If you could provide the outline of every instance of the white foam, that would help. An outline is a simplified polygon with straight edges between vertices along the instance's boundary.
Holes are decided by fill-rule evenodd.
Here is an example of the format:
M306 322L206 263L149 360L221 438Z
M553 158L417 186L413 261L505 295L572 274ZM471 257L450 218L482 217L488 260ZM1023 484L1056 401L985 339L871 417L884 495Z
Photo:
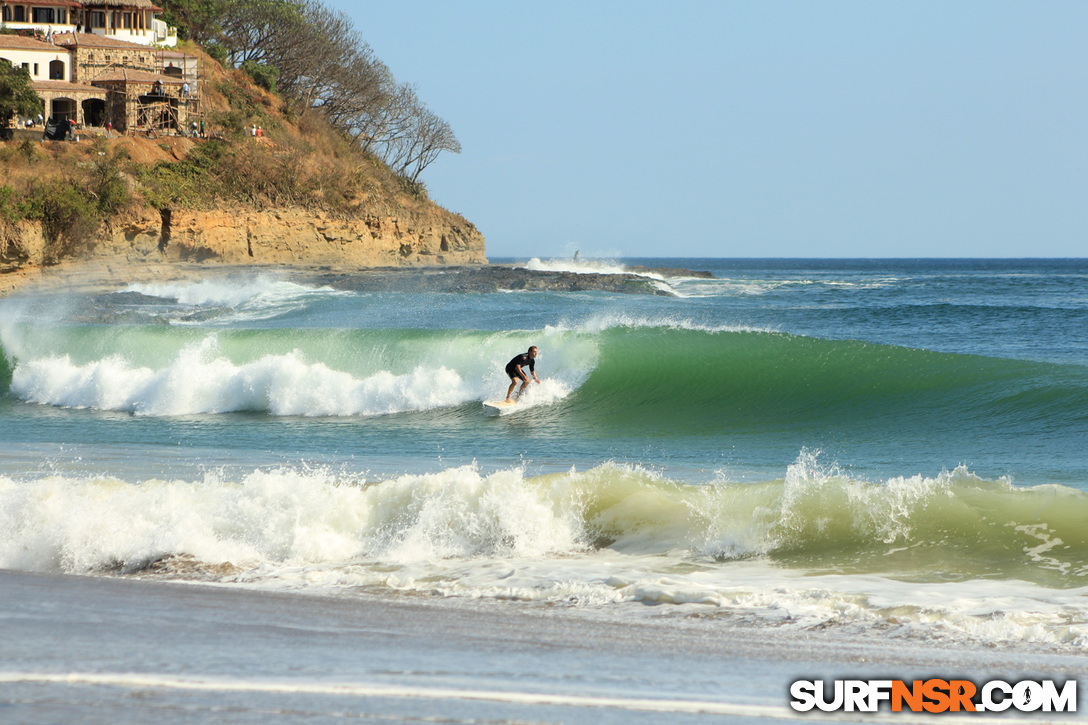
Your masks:
M337 293L330 287L314 287L277 279L266 275L260 275L252 278L229 278L207 279L194 282L170 282L136 283L126 287L120 292L134 292L147 296L173 300L185 305L238 307L244 304L258 302L269 304L318 293Z
M254 567L339 566L364 557L403 564L477 555L511 555L535 557L579 549L577 519L571 501L553 500L526 484L519 470L483 476L473 467L461 467L430 475L406 476L369 485L357 478L336 476L329 471L257 470L234 482L211 472L199 481L147 481L135 484L108 477L96 478L46 477L26 482L0 477L0 568L87 573L106 568L133 568L165 556L188 555L207 563L232 563Z
M574 322L566 322L544 328L549 332L574 332L595 334L612 329L667 329L717 333L745 332L776 333L777 329L744 325L709 325L697 322L691 318L667 314L653 315L635 315L620 311L612 311Z
M215 323L252 321L266 319L289 312L301 309L315 298L343 296L352 294L325 286L317 287L300 284L265 275L253 277L232 277L209 279L193 282L172 282L136 283L126 287L118 292L134 292L150 297L173 301L188 308L210 308L217 312ZM173 324L199 324L203 322L183 318L171 320Z
M657 280L664 281L664 277L658 274L632 271L621 263L612 260L598 259L558 259L544 260L534 257L524 265L526 269L538 271L566 272L580 274L633 274Z
M724 297L758 297L781 291L789 292L815 287L826 287L834 289L859 289L863 290L880 289L895 285L900 281L895 278L882 278L856 281L823 279L767 279L719 277L714 279L694 278L679 278L670 280L674 291L678 296L689 298Z
M757 550L768 533L757 520L750 530L718 523L724 530L707 529L706 499L639 469L614 466L529 479L518 468L486 475L471 465L431 474L369 481L324 470L257 470L235 481L210 472L202 480L126 482L112 477L83 478L55 475L26 481L0 477L0 568L75 573L134 571L165 557L185 556L206 564L231 564L237 569L219 576L222 581L270 588L317 591L372 587L453 596L543 601L583 607L617 607L631 617L648 611L635 603L670 604L670 610L654 609L654 615L721 614L738 621L789 628L840 627L857 634L877 630L888 636L1033 643L1082 647L1088 644L1088 588L1054 589L1016 580L900 581L876 575L821 574L782 567L758 556L723 562L707 555L705 547L731 535L739 549ZM759 495L761 486L748 486L752 495Z
M544 261L534 257L525 264L525 269L540 271L565 272L579 274L628 274L644 278L651 281L655 289L668 294L681 296L669 279L657 273L630 269L621 263L599 259L556 259Z
M418 367L405 375L384 371L359 379L318 362L310 362L298 350L284 355L267 355L251 363L236 364L218 353L215 335L183 348L169 364L159 369L135 366L119 356L111 356L83 364L74 363L68 355L44 357L19 363L14 370L11 389L16 396L29 402L67 407L122 411L142 415L179 415L241 411L265 411L275 415L331 416L384 414L457 405L479 397L456 372L444 367L429 369Z
M446 408L494 397L505 390L502 359L448 354L448 362L458 367L418 365L405 372L383 370L357 375L335 369L296 350L286 354L269 354L252 361L235 363L220 351L216 335L209 335L181 349L165 366L154 368L133 364L118 354L82 363L74 361L70 355L44 355L16 363L11 384L12 394L28 402L65 407L121 411L140 415L167 416L244 411L266 412L273 415L326 416L368 416ZM595 348L573 341L565 345L557 343L548 354L550 362L559 367L539 385L532 384L524 397L527 406L548 405L568 396L587 377L595 361Z

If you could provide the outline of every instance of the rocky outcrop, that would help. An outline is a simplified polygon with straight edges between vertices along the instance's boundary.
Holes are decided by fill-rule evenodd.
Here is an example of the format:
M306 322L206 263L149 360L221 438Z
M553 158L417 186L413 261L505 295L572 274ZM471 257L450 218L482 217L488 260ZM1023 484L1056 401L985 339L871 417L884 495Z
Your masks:
M139 219L120 225L111 238L97 248L98 253L118 252L128 254L155 250L162 258L180 261L212 261L228 263L337 264L362 267L457 265L486 263L483 237L470 222L449 213L434 213L403 217L385 216L367 216L360 219L345 219L307 210L275 210L262 212L163 210L158 219Z
M464 292L491 293L501 291L542 291L565 292L600 291L634 294L675 295L670 286L644 276L625 273L578 273L559 271L535 270L509 265L488 265L467 267L427 268L407 270L372 269L350 273L330 271L318 271L311 279L315 282L339 289L358 291L411 291L460 293Z
M46 244L40 223L20 222L12 225L4 225L0 222L0 273L11 272L23 267L40 265L44 263L46 252Z
M89 255L97 258L118 257L131 261L215 262L231 264L325 264L364 268L486 264L485 241L474 225L460 217L440 209L401 216L367 216L353 220L301 209L264 211L230 210L201 211L144 209L116 222L111 229L101 229ZM23 223L8 228L0 246L0 272L51 263L51 252L38 224Z
M263 275L310 285L362 292L491 293L502 291L539 291L562 292L600 291L630 294L671 295L676 294L669 284L644 276L625 273L578 273L529 269L508 264L457 266L411 266L360 268L348 265L249 263L238 264L173 261L136 260L115 256L79 262L68 261L45 268L26 268L14 273L0 275L0 297L22 288L45 292L63 290L68 292L112 294L120 287L137 282L171 282L216 279L240 279L248 276Z

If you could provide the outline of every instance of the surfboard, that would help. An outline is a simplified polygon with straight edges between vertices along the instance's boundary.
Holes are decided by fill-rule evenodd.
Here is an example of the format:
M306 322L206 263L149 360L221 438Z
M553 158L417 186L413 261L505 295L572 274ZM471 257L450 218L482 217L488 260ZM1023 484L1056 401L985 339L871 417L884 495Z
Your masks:
M496 401L483 401L483 411L489 415L503 415L513 412L517 406L517 401L494 400Z

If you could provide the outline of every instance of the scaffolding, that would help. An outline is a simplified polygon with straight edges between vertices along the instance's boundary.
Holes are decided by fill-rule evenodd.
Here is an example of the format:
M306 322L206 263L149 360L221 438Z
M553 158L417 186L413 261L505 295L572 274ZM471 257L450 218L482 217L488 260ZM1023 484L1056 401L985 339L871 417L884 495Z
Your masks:
M150 66L145 60L149 57L126 59L122 62L86 59L79 63L80 76L89 77L87 82L108 92L104 122L109 120L117 132L135 134L142 133L150 136L173 135L193 135L206 120L200 97L201 76L199 59L195 56L174 51L152 50Z
M186 81L157 74L122 69L119 73L97 79L95 85L106 88L110 95L107 116L120 133L145 133L152 136L182 134L191 136L194 124L198 127L205 116L200 99L190 90L186 91Z

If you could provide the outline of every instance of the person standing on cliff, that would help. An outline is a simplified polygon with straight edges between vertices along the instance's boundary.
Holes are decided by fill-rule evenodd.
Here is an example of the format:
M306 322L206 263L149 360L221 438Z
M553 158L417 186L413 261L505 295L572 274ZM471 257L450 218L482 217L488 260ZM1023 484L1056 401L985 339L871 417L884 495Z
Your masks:
M532 345L527 352L515 356L506 366L505 371L511 379L505 402L512 403L511 396L520 379L522 385L518 393L518 399L524 391L528 384L529 380L524 371L523 367L527 367L534 381L539 384L540 380L535 373L535 359L538 353L538 348Z

